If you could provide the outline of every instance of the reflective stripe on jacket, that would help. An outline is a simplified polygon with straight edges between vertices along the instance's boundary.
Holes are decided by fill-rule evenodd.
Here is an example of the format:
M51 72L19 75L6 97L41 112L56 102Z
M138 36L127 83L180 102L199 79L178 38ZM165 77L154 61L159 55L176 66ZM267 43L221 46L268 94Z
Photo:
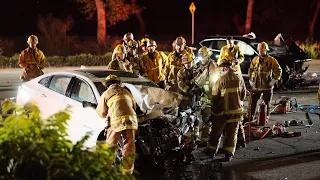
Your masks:
M212 93L213 114L216 118L229 117L229 119L224 119L228 122L237 122L243 120L243 111L242 106L246 93L246 89L244 81L242 77L240 77L239 73L235 72L235 70L231 69L222 74L221 77L217 80L216 84L213 88ZM228 116L222 116L226 114Z
M118 132L127 129L132 129L137 130L138 128L138 123L137 116L135 111L136 107L136 104L131 93L124 88L116 84L114 84L109 87L102 95L98 104L96 111L99 116L103 118L108 117L110 120L107 125L109 125L113 126L117 133Z
M249 75L249 79L253 79L255 86L254 88L258 90L269 90L273 88L269 85L270 81L274 78L275 79L280 80L282 74L282 70L276 59L271 56L268 55L262 59L258 56L255 57L251 62L248 74Z

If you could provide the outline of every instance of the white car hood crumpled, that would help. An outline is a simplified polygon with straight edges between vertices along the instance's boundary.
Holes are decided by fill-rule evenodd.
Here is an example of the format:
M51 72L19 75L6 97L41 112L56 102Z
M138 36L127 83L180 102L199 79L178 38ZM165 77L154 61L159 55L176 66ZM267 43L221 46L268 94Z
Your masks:
M165 90L160 88L144 86L140 85L135 85L124 83L123 83L131 92L137 104L140 108L143 113L144 111L144 119L149 119L164 115L163 114L163 109L166 108L173 108L178 107L183 97L183 96L177 93Z

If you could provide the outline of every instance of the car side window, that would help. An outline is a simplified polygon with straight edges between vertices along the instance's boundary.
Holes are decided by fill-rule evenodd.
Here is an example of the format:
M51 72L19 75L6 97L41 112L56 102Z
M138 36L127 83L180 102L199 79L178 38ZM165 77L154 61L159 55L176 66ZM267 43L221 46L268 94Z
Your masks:
M50 89L61 94L65 95L67 89L72 77L63 75L54 75L50 83L49 88Z
M222 47L226 45L226 40L217 40L216 42L216 46L217 50L221 50Z
M214 41L210 40L205 40L200 43L202 46L205 46L210 49L212 48L212 42Z
M244 55L248 55L251 56L255 54L255 52L251 46L241 41L235 41L235 44L237 44Z
M93 103L95 103L97 102L93 92L89 85L83 81L79 79L76 80L71 92L71 98L77 101L81 102L85 101Z
M49 81L51 77L52 76L47 76L49 77L46 77L40 80L41 81L37 82L43 86L48 87Z

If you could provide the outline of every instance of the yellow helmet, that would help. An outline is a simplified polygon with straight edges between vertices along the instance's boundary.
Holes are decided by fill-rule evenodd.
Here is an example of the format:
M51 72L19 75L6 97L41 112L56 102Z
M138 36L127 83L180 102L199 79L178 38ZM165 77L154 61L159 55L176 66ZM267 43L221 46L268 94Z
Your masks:
M27 43L33 43L38 44L38 40L37 36L33 35L32 35L28 37Z
M258 50L262 50L269 51L269 48L267 43L266 42L262 42L258 44L257 49Z
M154 40L150 40L147 46L147 47L154 46L155 46L156 49L157 45L155 41Z
M141 38L140 44L141 42L140 46L148 46L148 45L150 41L150 39L148 38L143 38L142 40Z
M118 82L121 86L122 82L121 79L117 76L113 74L111 74L107 76L103 83L104 86L107 86L109 82L113 81L115 83L111 83L113 84Z
M198 55L199 53L203 54L203 57L210 57L212 55L212 51L209 50L206 46L202 46L198 51Z
M134 49L138 47L138 45L137 41L133 40L130 40L128 43L128 47L133 48L134 48Z
M192 54L188 53L184 54L182 56L182 64L184 64L191 63L193 60Z
M186 41L181 35L179 38L178 36L174 42L174 45L180 45L178 46L186 45Z
M126 54L127 52L127 51L124 45L117 45L115 49L115 54Z

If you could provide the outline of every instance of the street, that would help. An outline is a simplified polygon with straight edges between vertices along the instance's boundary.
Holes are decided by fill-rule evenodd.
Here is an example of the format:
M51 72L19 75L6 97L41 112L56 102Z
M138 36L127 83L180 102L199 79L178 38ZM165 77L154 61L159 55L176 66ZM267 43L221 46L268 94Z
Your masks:
M304 121L302 125L294 126L288 126L287 131L301 132L301 136L288 138L278 137L267 137L263 139L251 139L246 148L242 148L236 151L234 158L231 162L220 162L224 155L219 153L215 160L209 159L202 153L200 149L194 151L194 155L196 159L192 164L183 167L158 174L158 171L153 171L140 173L137 179L217 179L273 179L320 179L320 173L317 168L320 166L320 120L318 116L312 115L314 124L310 127L306 126L308 122L303 111L299 110L297 112L293 112L286 114L273 114L270 119L266 127L271 127L277 123L284 124L285 121L290 121L295 120L298 122ZM19 85L21 84L19 77L22 69L1 69L0 74L1 78L0 83L0 99L2 99L15 96ZM273 97L273 101L281 96L295 97L298 104L319 104L315 91L310 92L306 91L302 93L298 91L290 92L276 92ZM319 61L312 61L308 73L317 73L320 65ZM66 67L64 68L45 68L44 73L56 71L76 69L79 67ZM244 104L246 109L248 105L248 97Z

